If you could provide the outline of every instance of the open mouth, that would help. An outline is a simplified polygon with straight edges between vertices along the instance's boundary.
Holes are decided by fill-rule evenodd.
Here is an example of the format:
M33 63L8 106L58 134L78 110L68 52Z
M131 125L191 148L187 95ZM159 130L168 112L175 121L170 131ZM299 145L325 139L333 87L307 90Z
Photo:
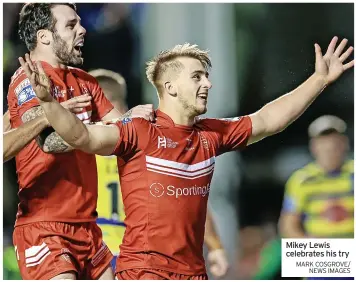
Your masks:
M75 50L81 54L82 53L81 48L82 47L84 46L84 43L85 42L81 41L77 43L74 47Z
M206 94L198 94L197 97L202 100L207 101L208 95Z

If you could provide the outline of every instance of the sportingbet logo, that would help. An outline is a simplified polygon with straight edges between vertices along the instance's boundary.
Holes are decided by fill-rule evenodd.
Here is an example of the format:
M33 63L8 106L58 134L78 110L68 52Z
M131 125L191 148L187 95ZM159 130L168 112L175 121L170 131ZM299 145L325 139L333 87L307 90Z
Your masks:
M195 185L190 187L186 187L182 188L173 186L174 185L169 185L166 187L159 183L153 183L150 187L150 194L154 197L158 198L166 195L167 196L172 196L176 198L178 198L182 196L200 196L205 197L210 191L210 184L205 185L203 186L199 186Z

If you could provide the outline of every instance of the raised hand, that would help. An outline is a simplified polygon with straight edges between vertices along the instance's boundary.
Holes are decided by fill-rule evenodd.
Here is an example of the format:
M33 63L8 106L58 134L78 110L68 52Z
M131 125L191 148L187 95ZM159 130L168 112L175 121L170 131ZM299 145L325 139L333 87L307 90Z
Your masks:
M122 116L122 118L127 117L131 117L129 118L136 117L140 117L145 119L149 121L154 121L154 112L153 105L151 104L147 104L145 105L139 105L134 107L127 112Z
M354 60L351 61L345 64L343 64L353 51L353 47L350 46L344 53L342 53L347 44L348 40L347 39L343 39L336 49L338 38L335 36L330 43L328 49L323 57L321 49L318 44L315 44L316 61L315 62L315 73L322 76L327 84L329 84L333 82L340 77L343 72L350 68L354 66Z
M53 99L52 95L51 94L51 83L49 79L44 71L40 62L38 61L37 60L36 65L34 65L30 58L29 54L25 53L25 60L21 57L20 56L19 61L22 67L30 81L30 82L35 93L39 100L45 102L52 101Z

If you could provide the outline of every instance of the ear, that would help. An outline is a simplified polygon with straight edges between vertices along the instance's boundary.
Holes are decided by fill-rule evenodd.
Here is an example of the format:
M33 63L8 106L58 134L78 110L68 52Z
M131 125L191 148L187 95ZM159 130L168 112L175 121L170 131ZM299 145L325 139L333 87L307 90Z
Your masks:
M350 149L350 143L348 137L346 135L342 135L342 141L346 152L348 152Z
M174 97L178 96L177 95L176 87L169 81L168 81L164 83L164 87L168 94Z
M52 36L51 32L47 30L42 29L37 32L37 42L45 45L49 45L51 41L52 37Z

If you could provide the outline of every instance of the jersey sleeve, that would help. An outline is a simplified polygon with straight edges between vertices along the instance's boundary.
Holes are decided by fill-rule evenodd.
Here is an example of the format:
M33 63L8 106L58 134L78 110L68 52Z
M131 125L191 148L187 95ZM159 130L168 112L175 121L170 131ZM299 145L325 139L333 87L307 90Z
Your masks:
M29 80L24 72L22 72L12 81L9 87L8 94L8 104L10 113L11 121L13 126L18 127L20 124L13 124L13 120L20 120L23 114L30 109L39 105L36 95L31 85Z
M102 120L102 118L110 112L114 107L110 101L106 98L103 92L103 91L94 77L91 77L90 82L90 86L93 99L93 114L92 112L93 120L94 122Z
M139 151L144 151L147 147L149 141L153 134L153 128L151 124L147 121L142 118L126 118L123 120L115 123L120 133L120 137L116 146L112 154L119 156L124 159L129 158Z
M247 145L248 140L251 135L252 131L252 123L250 117L247 116L232 118L220 119L207 119L208 127L218 134L218 153L219 155L226 152L242 149Z
M291 213L295 213L299 214L303 213L305 201L305 196L304 189L301 189L301 182L302 182L299 176L298 177L298 172L295 172L286 183L284 199L283 198L282 211L284 212Z

